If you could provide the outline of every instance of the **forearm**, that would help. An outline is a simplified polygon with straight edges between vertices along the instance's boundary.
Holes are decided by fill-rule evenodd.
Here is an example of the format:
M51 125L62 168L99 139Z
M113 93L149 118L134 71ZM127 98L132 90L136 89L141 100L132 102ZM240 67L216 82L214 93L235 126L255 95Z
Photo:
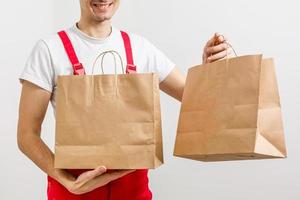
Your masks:
M43 141L38 134L32 133L24 133L22 134L18 134L18 141L19 149L31 160L44 172L58 181L63 184L72 177L65 170L57 169L54 168L54 154L49 148Z
M17 132L17 138L19 149L43 171L55 179L62 183L68 178L72 178L65 170L54 169L54 155L48 147L42 140L40 136L41 128L47 108L49 101L51 97L51 93L25 80L23 83L22 91L20 99L19 112L19 116Z
M179 101L183 100L182 99L185 83L185 76L183 76L177 68L174 68L172 72L160 83L160 89L170 96L171 96Z

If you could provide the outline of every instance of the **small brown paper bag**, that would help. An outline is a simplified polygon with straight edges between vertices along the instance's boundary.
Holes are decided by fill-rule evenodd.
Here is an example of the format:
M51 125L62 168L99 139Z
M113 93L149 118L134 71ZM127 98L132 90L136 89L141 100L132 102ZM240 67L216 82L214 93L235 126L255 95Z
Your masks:
M222 60L212 63L194 67L189 69L184 92L178 125L174 154L176 156L197 160L206 161L218 161L252 159L283 158L287 156L284 137L281 109L276 79L273 59L262 59L262 55L251 55Z
M69 76L59 76L57 83L57 92L56 129L55 152L55 167L69 169L89 169L104 165L109 169L144 169L155 168L163 163L162 140L159 94L159 84L157 75L152 73L146 74L95 75Z

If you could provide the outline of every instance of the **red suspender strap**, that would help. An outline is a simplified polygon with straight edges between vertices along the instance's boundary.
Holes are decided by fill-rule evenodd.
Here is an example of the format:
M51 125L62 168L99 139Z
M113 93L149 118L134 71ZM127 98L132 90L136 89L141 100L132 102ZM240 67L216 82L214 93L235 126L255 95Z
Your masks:
M126 32L122 31L121 32L121 33L123 40L125 48L127 61L126 72L127 73L135 73L136 71L136 66L134 64L132 51L131 44L129 36Z
M70 40L65 31L62 31L58 32L58 34L61 39L64 46L66 52L72 65L73 69L73 74L76 75L84 75L85 73L83 66L79 61L77 57L72 44Z

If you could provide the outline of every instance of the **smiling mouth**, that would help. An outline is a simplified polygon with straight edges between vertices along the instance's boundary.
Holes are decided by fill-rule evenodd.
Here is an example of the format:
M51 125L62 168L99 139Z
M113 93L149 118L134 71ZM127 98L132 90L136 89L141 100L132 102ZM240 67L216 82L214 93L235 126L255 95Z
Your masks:
M106 9L112 5L113 5L113 2L104 2L106 3L98 2L100 3L96 2L98 3L92 2L92 5L97 8L102 10L105 9Z

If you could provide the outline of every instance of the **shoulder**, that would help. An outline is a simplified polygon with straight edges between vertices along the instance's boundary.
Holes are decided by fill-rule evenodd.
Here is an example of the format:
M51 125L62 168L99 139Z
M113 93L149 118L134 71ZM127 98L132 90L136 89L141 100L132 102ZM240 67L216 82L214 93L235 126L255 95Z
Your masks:
M60 46L61 45L61 41L59 37L58 33L51 33L53 34L49 34L49 35L42 38L36 43L39 43L40 45L44 45L50 50L54 47Z
M45 36L46 37L43 37L38 40L37 41L34 48L35 50L48 55L54 61L55 61L57 57L61 57L58 55L63 55L65 50L64 49L63 44L58 34L58 32L56 32ZM69 33L68 29L64 31L66 31L68 35Z
M39 39L34 43L32 50L32 54L46 55L51 54L51 51L52 47L57 45L58 43L58 39L56 35L54 34L52 34Z

